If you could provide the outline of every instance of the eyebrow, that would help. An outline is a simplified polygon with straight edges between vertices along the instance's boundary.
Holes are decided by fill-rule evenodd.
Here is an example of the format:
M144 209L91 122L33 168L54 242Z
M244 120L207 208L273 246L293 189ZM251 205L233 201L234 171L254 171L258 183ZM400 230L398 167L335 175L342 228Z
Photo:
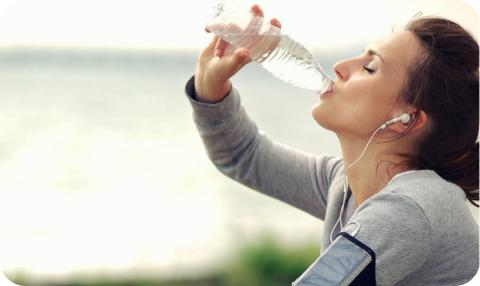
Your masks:
M378 56L383 63L384 64L385 64L385 60L383 58L377 51L370 49L367 50L368 55L372 56L376 55L374 56Z

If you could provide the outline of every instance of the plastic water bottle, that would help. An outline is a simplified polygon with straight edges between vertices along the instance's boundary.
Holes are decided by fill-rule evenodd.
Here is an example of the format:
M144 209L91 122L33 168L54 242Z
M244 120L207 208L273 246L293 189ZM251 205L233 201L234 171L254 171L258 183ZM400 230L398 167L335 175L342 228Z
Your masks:
M261 65L268 71L278 78L295 86L321 92L326 90L332 88L332 81L326 74L319 63L307 49L288 35L282 33L280 29L270 24L270 21L266 20L262 17L255 16L245 4L245 1L240 2L236 0L219 0L214 7L214 17L212 21L206 24L208 29L220 38L228 42L231 46L227 49L226 54L233 53L236 48L242 47L250 49L250 58Z

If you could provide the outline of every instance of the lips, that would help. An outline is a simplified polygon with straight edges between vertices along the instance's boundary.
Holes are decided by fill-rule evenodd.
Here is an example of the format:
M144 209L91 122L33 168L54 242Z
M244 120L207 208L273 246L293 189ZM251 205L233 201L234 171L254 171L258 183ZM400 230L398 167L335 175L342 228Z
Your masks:
M332 81L330 81L329 84L323 92L322 95L325 95L333 92L334 82Z

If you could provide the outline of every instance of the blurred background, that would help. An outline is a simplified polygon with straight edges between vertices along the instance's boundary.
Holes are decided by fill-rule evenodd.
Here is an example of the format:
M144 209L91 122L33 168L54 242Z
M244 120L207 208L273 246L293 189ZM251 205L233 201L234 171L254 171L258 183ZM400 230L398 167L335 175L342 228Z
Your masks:
M202 29L212 14L213 1L95 0L1 0L0 6L0 262L3 271L12 281L24 285L287 285L299 276L320 253L322 222L301 211L257 193L226 178L213 167L207 157L191 117L191 109L184 93L184 84L194 72L196 56L212 37ZM460 23L478 38L480 19L468 1L450 0L279 1L257 0L268 17L277 17L283 24L283 30L296 38L315 54L329 74L335 61L360 54L364 47L403 25L417 13L445 16ZM292 87L277 80L256 64L250 64L232 80L241 93L244 106L263 132L273 139L310 153L341 154L334 134L317 126L309 112L317 98L313 92Z

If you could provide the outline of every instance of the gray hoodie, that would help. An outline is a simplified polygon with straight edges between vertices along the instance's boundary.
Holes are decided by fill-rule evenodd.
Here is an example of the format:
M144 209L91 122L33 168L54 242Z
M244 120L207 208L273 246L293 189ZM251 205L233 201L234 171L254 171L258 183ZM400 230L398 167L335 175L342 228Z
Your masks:
M194 81L192 77L185 88L193 110L193 116L210 159L223 174L255 190L298 208L324 221L323 242L323 252L331 245L331 235L334 240L341 231L350 234L374 252L375 260L374 272L377 285L461 285L472 279L479 267L479 228L467 207L465 193L457 185L447 182L432 170L419 170L402 173L391 179L387 186L356 208L350 190L344 193L344 172L342 158L326 155L310 155L273 141L260 132L242 107L238 93L234 88L221 102L214 104L202 103L195 100ZM338 222L344 195L346 199L342 218L343 230Z

